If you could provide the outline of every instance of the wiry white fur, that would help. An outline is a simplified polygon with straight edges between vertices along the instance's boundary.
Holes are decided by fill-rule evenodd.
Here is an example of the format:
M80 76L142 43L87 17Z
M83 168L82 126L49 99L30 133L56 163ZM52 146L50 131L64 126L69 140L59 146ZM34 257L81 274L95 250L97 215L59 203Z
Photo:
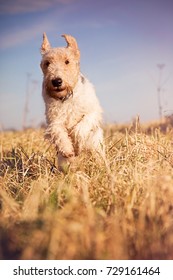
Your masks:
M48 126L46 130L46 135L56 147L60 164L60 160L67 159L70 161L84 150L95 151L95 154L99 154L103 156L103 132L101 128L102 114L102 110L99 103L93 86L80 72L79 65L80 53L75 38L69 35L63 35L67 43L67 47L63 48L51 48L45 32L43 36L43 41L41 49L42 56L41 67L44 75L43 82L43 88L42 92L46 108L46 117ZM56 79L61 77L62 85L54 84L54 79ZM70 98L68 94L72 94Z
M59 152L65 157L76 156L84 150L94 150L100 153L103 147L103 132L100 126L102 118L102 110L97 99L93 85L86 78L80 74L78 80L77 84L73 90L73 96L63 102L60 100L54 99L47 95L43 85L43 97L45 102L46 108L46 117L48 126L46 130L46 135L56 146Z

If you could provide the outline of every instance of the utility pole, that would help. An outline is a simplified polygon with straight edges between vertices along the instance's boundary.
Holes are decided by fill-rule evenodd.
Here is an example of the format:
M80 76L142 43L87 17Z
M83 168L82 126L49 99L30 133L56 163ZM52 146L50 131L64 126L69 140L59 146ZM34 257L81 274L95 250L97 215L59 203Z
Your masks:
M27 115L29 110L28 109L29 98L30 92L30 83L31 73L27 73L26 88L25 102L24 106L23 117L23 121L22 128L25 129L26 127L27 119Z
M161 63L163 64L157 64L157 66L159 70L159 76L158 81L157 92L158 104L159 116L160 120L162 120L163 114L162 109L163 111L161 96L161 94L163 90L162 76L163 70L165 66L165 64Z

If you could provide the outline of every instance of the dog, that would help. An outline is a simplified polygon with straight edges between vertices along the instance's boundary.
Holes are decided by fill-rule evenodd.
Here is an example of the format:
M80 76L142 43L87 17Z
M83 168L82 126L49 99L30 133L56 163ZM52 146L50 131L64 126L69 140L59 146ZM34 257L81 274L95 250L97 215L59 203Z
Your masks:
M103 131L101 127L102 121L102 109L96 96L94 87L91 83L80 71L80 52L75 38L70 35L61 35L66 39L67 46L65 47L52 48L48 40L46 33L44 33L41 48L42 59L40 64L43 74L42 94L45 104L45 112L47 124L47 128L45 133L46 137L55 145L58 155L58 163L60 171L65 161L69 163L76 157L84 151L90 151L103 156L104 150Z

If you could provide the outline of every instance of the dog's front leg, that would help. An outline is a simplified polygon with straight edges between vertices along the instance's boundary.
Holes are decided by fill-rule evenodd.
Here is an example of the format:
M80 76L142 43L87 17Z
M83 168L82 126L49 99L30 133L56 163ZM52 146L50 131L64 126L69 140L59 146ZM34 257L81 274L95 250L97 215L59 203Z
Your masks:
M57 150L58 156L58 162L59 166L66 163L71 162L73 157L75 156L75 154L72 142L65 127L56 123L49 125L47 129L46 130L45 136L53 143L55 144Z

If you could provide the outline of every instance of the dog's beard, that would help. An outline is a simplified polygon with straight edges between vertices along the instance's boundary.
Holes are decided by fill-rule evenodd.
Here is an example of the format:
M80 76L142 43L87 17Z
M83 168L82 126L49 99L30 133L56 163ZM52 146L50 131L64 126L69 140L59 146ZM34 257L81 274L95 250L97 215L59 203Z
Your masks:
M49 96L53 98L59 100L57 99L64 101L70 97L72 94L73 96L73 91L72 87L68 87L70 86L66 87L60 87L56 89L48 89L48 87L46 91Z

